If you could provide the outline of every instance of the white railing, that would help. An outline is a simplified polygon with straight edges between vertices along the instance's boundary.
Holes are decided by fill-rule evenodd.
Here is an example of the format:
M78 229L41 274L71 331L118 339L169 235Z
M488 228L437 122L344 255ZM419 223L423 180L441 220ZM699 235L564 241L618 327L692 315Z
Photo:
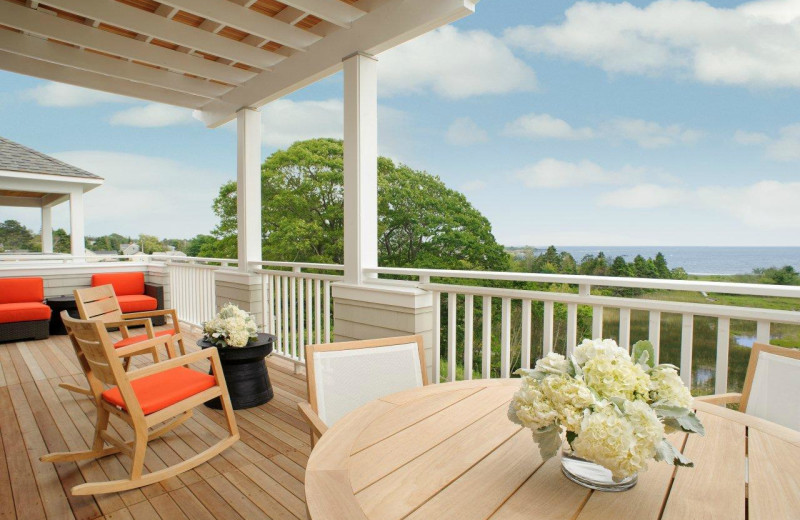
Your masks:
M262 277L262 305L264 320L263 329L277 337L273 352L301 364L305 362L305 345L331 342L332 314L331 283L343 279L339 273L345 268L340 265L285 262L250 262L251 271Z
M215 271L223 267L227 267L237 262L229 259L216 259L185 257L163 257L157 256L153 259L165 259L169 278L171 307L175 309L181 320L194 326L200 327L202 323L211 319L216 313Z
M591 295L592 286L615 287L748 295L800 298L800 287L692 281L490 272L379 268L367 269L367 273L417 278L419 288L432 292L434 313L433 344L441 351L442 300L446 300L447 311L445 320L447 340L445 358L447 362L447 381L455 380L457 367L457 342L461 338L464 347L463 362L464 378L472 379L475 335L475 298L481 299L481 378L491 377L492 343L499 336L501 377L509 377L512 366L512 324L519 333L513 340L514 346L519 348L519 366L529 368L532 364L532 305L542 302L542 335L541 354L545 355L554 350L555 313L556 305L566 306L566 353L569 354L578 341L578 306L588 306L591 310L591 335L596 338L603 337L605 309L616 309L619 314L618 343L629 350L633 340L648 339L653 343L657 359L661 352L662 313L680 315L680 367L683 380L688 385L692 385L692 372L695 318L708 317L716 320L716 357L714 371L714 393L725 393L728 389L728 378L731 320L756 322L756 341L769 343L773 324L800 325L800 312L747 307L655 300L640 298ZM566 284L577 287L577 292L554 292L472 286L429 282L433 277L446 280L471 279ZM631 311L648 312L648 338L631 338ZM500 302L499 332L492 324L493 300ZM439 374L441 356L434 356L434 373ZM463 323L462 337L458 337L458 323Z

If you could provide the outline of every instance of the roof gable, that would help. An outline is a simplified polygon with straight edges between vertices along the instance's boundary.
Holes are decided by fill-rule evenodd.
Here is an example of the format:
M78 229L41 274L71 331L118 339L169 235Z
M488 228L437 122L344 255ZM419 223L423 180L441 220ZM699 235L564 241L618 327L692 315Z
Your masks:
M52 175L90 179L102 180L101 177L37 151L0 136L0 170Z

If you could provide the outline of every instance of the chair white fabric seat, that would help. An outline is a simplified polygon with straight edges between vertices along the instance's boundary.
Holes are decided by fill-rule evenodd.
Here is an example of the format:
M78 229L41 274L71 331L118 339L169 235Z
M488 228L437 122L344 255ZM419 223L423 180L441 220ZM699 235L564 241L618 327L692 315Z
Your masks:
M746 413L796 430L800 431L800 359L772 353L763 350L759 350L749 394L746 403Z

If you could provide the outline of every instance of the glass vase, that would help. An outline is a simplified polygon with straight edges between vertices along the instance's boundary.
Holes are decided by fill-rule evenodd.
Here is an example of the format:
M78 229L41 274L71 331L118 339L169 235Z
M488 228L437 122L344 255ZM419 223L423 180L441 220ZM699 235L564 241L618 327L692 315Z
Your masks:
M567 478L578 484L591 489L610 492L618 492L627 490L631 488L637 483L638 475L635 474L620 481L613 480L611 471L600 465L581 458L576 456L571 450L563 449L561 456L562 471Z

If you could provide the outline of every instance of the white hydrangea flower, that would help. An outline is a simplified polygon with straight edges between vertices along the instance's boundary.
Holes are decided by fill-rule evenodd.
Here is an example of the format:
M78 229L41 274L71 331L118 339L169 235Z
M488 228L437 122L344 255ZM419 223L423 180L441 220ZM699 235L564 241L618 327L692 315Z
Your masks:
M664 401L668 404L685 408L689 408L692 403L692 397L690 391L684 384L677 372L674 368L668 366L660 365L651 370L650 375L650 396L653 401Z
M583 376L586 384L597 392L602 398L619 398L631 400L648 396L650 381L648 376L640 366L631 362L630 358L597 356L588 360L583 367Z
M257 337L257 326L254 320L250 314L240 309L234 304L228 303L222 307L218 315L203 324L203 329L207 339L213 339L212 343L218 346L242 347L246 346L250 339Z
M535 365L535 368L544 372L557 372L568 373L570 362L562 355L557 353L551 352L544 357L538 360Z
M584 339L582 343L575 348L573 352L573 356L577 364L581 366L585 365L589 360L597 358L616 359L616 358L630 360L630 355L626 350L618 346L614 340L610 339Z
M540 382L541 390L551 403L558 416L559 422L569 431L579 433L585 409L595 404L595 399L593 394L582 380L567 376L551 375Z
M637 439L634 429L634 425L610 403L604 402L595 408L595 412L585 416L582 422L580 435L573 441L572 448L577 456L601 465L611 471L614 478L620 480L638 472L647 466L640 464L640 458L634 455Z
M535 431L551 425L558 419L558 415L550 402L542 391L540 382L530 377L523 377L523 383L519 390L515 393L509 407L509 418L513 421Z
M664 426L652 408L645 401L626 401L625 406L625 415L633 426L634 435L636 439L635 445L631 449L632 464L646 468L648 460L655 457L658 447L665 435Z

